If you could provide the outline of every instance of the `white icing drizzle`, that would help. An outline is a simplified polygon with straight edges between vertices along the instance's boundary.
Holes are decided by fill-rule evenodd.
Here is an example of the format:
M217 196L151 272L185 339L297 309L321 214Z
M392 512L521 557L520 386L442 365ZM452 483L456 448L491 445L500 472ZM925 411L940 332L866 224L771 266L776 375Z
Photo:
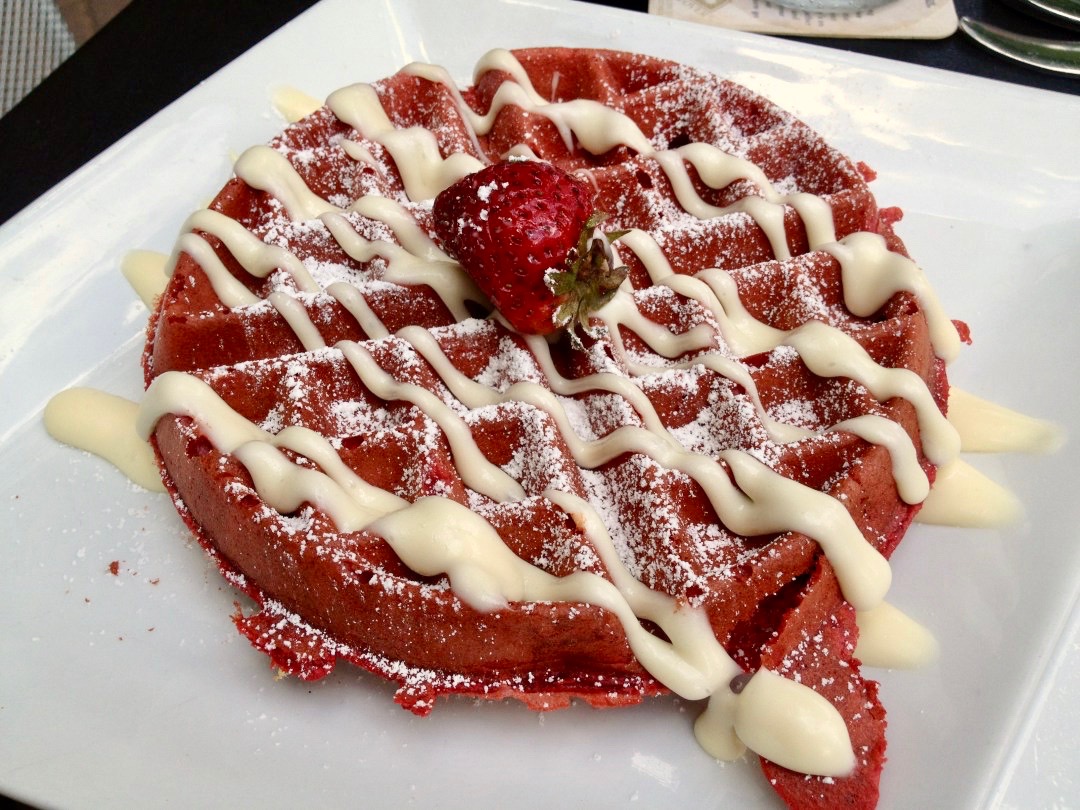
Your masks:
M980 472L964 460L958 458L938 468L934 486L915 518L918 523L973 528L998 528L1015 523L1023 515L1023 508L1015 495Z
M893 475L902 500L909 504L917 504L923 502L931 490L928 477L919 463L918 457L910 438L900 425L888 418L867 414L832 425L828 430L852 433L870 443L886 447L891 455Z
M431 199L440 191L462 177L481 168L482 164L478 159L464 153L455 153L444 159L434 135L430 130L418 127L399 129L389 120L373 87L365 84L356 84L337 90L328 97L326 104L339 119L355 128L362 136L383 146L393 158L400 171L407 195L414 200Z
M1065 435L1059 426L1044 420L1033 418L976 396L953 386L949 392L948 418L957 430L960 437L962 450L966 452L1005 452L1050 453L1058 451L1064 443Z
M368 513L359 516L355 524L357 528L365 525L376 516L380 516L404 507L408 502L394 494L368 483L345 464L329 441L319 433L299 426L288 426L274 436L273 441L276 446L290 449L314 463L346 493Z
M142 301L148 308L152 308L167 286L169 278L167 256L153 251L138 250L127 253L121 262L121 273Z
M279 87L272 92L272 102L274 107L287 122L294 123L318 110L323 105L318 100L294 87Z
M664 152L655 152L652 156L661 165L672 184L677 200L685 210L701 219L708 219L735 213L739 213L750 216L764 231L777 258L782 260L790 257L784 220L784 210L780 202L771 202L761 197L747 196L726 207L715 207L705 202L694 188L684 161L689 155L696 169L706 172L702 179L711 187L718 188L728 184L723 179L738 177L737 173L731 170L730 163L741 166L742 161L738 161L715 147L705 144L693 144L694 152L686 152L688 147ZM722 185L714 186L708 179L715 176ZM716 160L708 162L702 159L704 155L712 155ZM722 167L719 171L710 172L715 162Z
M770 351L782 343L784 332L756 320L746 309L739 297L736 283L728 273L716 268L708 268L697 273L695 277L704 282L712 292L720 306L714 313L721 324L721 332L740 357Z
M630 379L610 372L593 373L580 378L568 379L558 371L553 360L548 342L542 336L524 335L524 340L532 353L552 390L557 394L568 397L591 391L606 391L617 394L628 401L641 418L647 430L658 435L670 435L649 399Z
M849 772L855 761L843 721L830 703L809 688L762 668L737 695L727 685L740 670L715 640L705 614L648 589L625 571L599 518L591 506L566 492L548 491L544 496L575 517L606 566L612 581L581 571L558 579L516 557L481 517L446 498L426 497L411 504L358 478L323 437L296 427L273 436L232 411L207 385L189 375L168 371L150 385L137 424L145 438L164 414L189 415L219 451L232 454L250 470L257 491L272 507L287 514L306 501L325 511L343 532L366 528L385 538L407 565L424 575L446 574L456 595L478 610L498 610L512 601L567 600L601 605L619 617L634 653L657 679L685 698L711 698L697 726L699 740L714 756L737 757L744 744L782 765L808 773L834 776ZM835 569L845 596L865 617L878 616L892 576L887 563L864 538L841 503L820 492L784 478L747 453L727 449L718 460L688 452L667 431L639 387L615 374L600 373L569 381L556 372L548 347L541 339L525 338L552 388L522 381L499 393L457 372L429 332L411 326L392 338L357 288L339 281L325 290L353 315L369 337L407 342L430 363L453 397L467 409L513 400L542 409L554 420L579 466L594 467L625 452L642 453L700 483L727 527L746 536L797 530L817 540ZM521 65L507 51L493 51L480 62L478 72L497 67L512 76L497 91L490 110L481 116L470 109L443 69L411 64L404 71L445 85L476 147L505 104L517 105L552 120L570 149L576 143L598 155L621 143L662 165L684 209L700 217L748 215L764 230L779 260L788 256L784 208L791 205L804 221L812 248L827 251L841 263L845 301L855 314L871 314L900 289L913 293L928 314L935 348L943 358L955 354L956 334L914 263L892 259L880 238L847 237L837 244L829 206L809 194L778 195L759 168L703 143L657 151L629 117L593 101L547 102L534 91ZM793 441L807 434L766 415L747 369L715 348L715 328L736 358L789 345L817 375L851 377L881 400L900 396L914 405L927 455L936 464L949 464L960 448L956 433L940 413L924 382L913 371L880 368L851 337L816 321L785 333L755 321L742 306L732 277L716 268L677 278L651 236L634 230L621 241L642 260L653 280L701 303L715 320L678 335L644 317L625 289L598 315L621 362L638 377L659 371L631 360L618 332L626 326L663 358L703 352L673 366L703 365L744 387L774 441ZM484 300L463 272L426 236L402 205L383 197L361 197L349 210L388 225L400 244L361 237L343 210L312 193L283 154L268 147L253 147L237 160L236 175L277 198L293 221L320 219L345 252L358 261L385 260L385 282L431 285L458 321L469 316L464 302ZM387 374L364 345L345 341L328 350L297 297L278 291L269 297L308 350L340 351L369 390L383 399L411 402L441 428L466 486L501 503L525 497L520 484L481 455L465 421L440 395ZM371 85L354 85L331 94L327 104L334 114L394 158L410 200L424 201L482 163L478 158L458 153L443 159L432 132L417 128L395 129ZM278 267L289 273L302 293L322 292L296 257L265 244L221 215L199 211L184 228L220 238L250 274L261 278ZM832 426L888 448L902 498L912 504L924 499L927 486L914 447L900 427L882 417L865 416ZM608 391L622 396L638 412L644 426L625 426L590 442L577 436L559 399L585 390ZM199 263L225 306L247 306L259 300L227 271L203 237L186 232L176 245ZM721 209L706 204L689 183L688 163L711 188L746 179L762 194ZM375 163L366 145L347 140L342 148L356 160ZM642 629L639 618L657 622L671 641L664 641ZM294 463L283 449L300 454L314 466Z
M845 304L853 314L863 317L871 316L899 291L906 291L915 295L926 318L930 331L931 342L939 356L947 362L954 360L961 350L961 342L955 326L946 315L936 295L921 269L907 257L888 250L884 238L877 234L863 232L851 234L839 241L818 246L838 259L841 267Z
M518 500L526 495L518 482L488 461L480 452L465 421L433 393L420 385L400 382L382 369L367 350L359 343L344 341L337 345L367 388L381 398L390 401L398 400L410 402L435 421L445 434L455 461L466 485L498 502Z
M164 488L151 447L134 429L139 405L126 399L89 388L72 388L59 393L50 400L44 412L44 424L49 434L59 441L100 456L114 465L135 483L150 491L163 492Z
M270 293L267 297L269 301L285 320L296 335L300 340L304 350L310 351L316 349L326 346L321 334L315 326L303 304L293 296L279 290Z
M627 362L632 362L624 348L619 332L619 325L626 325L656 353L667 358L674 358L693 351L698 351L713 344L713 329L705 324L700 324L681 334L676 334L664 326L649 319L639 310L631 295L621 288L606 306L593 314L605 324L608 337L618 353Z
M665 286L686 297L695 300L712 313L718 323L720 332L726 344L736 356L744 357L756 353L768 351L780 344L783 332L753 319L739 301L735 283L727 273L718 269L706 269L693 276L671 273L663 277L649 270L655 284Z
M234 174L253 188L267 192L282 203L291 219L298 221L315 219L325 212L340 210L311 191L286 157L269 146L257 144L244 151L234 164Z
M844 721L826 698L807 688L764 668L756 673L737 697L734 724L736 734L754 751L775 762L793 761L813 763L813 773L825 776L844 776L855 766L855 757Z
M205 232L220 240L249 275L258 278L265 278L276 269L283 269L290 275L299 290L312 293L320 292L321 288L312 278L300 260L285 249L265 243L238 222L216 211L204 209L193 213L185 223L168 267L173 268L179 252L187 252L206 273L215 292L225 306L234 307L256 304L261 300L230 273L208 242L195 231Z
M209 385L194 376L179 371L169 371L158 375L147 389L139 409L136 430L142 438L149 439L158 421L166 414L188 417L195 421L214 447L223 453L231 453L240 445L249 441L272 442L272 436L231 409L221 400Z
M631 119L596 101L580 99L564 102L550 103L537 93L521 65L509 51L497 49L488 52L477 65L477 71L500 70L510 74L513 80L500 85L486 114L478 114L467 105L445 69L437 66L414 63L403 68L403 72L442 84L450 93L462 118L474 133L483 135L489 132L501 110L506 106L515 106L546 117L555 125L568 151L575 149L575 137L582 148L594 154L602 154L619 145L625 145L638 152L649 152L652 146Z
M289 514L308 502L327 514L342 531L354 531L363 527L373 515L371 511L357 504L328 474L295 464L277 448L268 442L250 441L238 445L231 453L248 469L256 490L264 501L281 513Z
M429 262L449 262L456 265L420 227L414 218L400 204L386 197L372 196L365 196L358 199L349 209L355 211L371 219L381 222L390 228L408 254L419 260ZM462 280L468 279L460 270L456 275ZM409 283L406 279L400 283Z
M207 276L214 291L224 306L235 307L260 303L260 299L231 274L206 240L194 233L184 233L178 238L174 254L187 253L199 266ZM170 260L169 267L175 267L175 261Z
M884 601L870 610L858 612L856 616L859 634L855 655L864 665L894 669L916 669L931 664L936 658L939 651L938 643L929 630L888 602Z
M157 422L167 413L191 417L217 450L236 456L249 470L261 495L275 508L284 513L291 512L306 500L324 510L342 531L357 530L381 515L404 506L406 502L391 493L368 484L343 463L336 451L324 437L306 428L291 425L275 435L268 433L231 409L208 384L183 372L165 372L157 377L148 388L135 420L136 434L148 440ZM297 465L280 452L280 448L289 449L317 464L322 472Z
M457 320L463 320L470 316L465 304L468 300L487 304L486 298L467 275L423 233L412 218L396 203L385 198L364 197L351 207L356 212L387 225L401 244L396 244L382 240L369 240L358 234L346 218L338 213L327 213L321 219L345 252L357 261L366 262L376 257L384 259L388 265L381 277L383 281L404 285L427 285L433 289Z
M725 525L746 536L792 530L805 534L818 542L835 571L845 598L858 609L868 609L883 599L891 583L891 569L879 552L865 540L841 503L825 494L779 475L747 454L736 451L724 451L723 458L731 468L739 488L745 495L741 502L732 496L721 515Z
M820 322L810 321L789 333L784 340L785 344L796 349L806 365L813 373L823 377L847 377L855 380L868 389L880 402L895 397L906 399L915 407L926 455L935 464L946 464L959 454L959 439L956 432L938 408L926 384L915 372L902 368L886 368L879 366L853 338Z
M784 200L798 212L807 232L808 243L811 250L817 250L836 241L836 234L830 206L823 198L802 191L785 196Z
M390 332L372 310L358 289L349 283L339 281L333 283L327 287L326 291L340 303L357 321L363 331L369 338L376 339L388 336Z
M872 605L882 598L891 580L890 569L879 553L865 540L842 505L832 497L782 477L741 451L727 450L721 456L733 472L738 488L733 485L726 471L715 460L685 450L665 432L661 434L636 426L621 426L599 439L584 442L575 432L562 405L547 388L532 382L517 382L501 394L473 381L456 370L428 332L419 327L410 327L398 334L412 343L429 362L457 399L471 409L506 401L524 402L545 412L554 420L577 465L591 470L626 453L643 453L667 468L686 473L700 485L727 527L742 535L751 536L794 529L818 540L837 573L845 596L854 606ZM356 368L365 384L383 398L420 402L407 395L388 396L389 384L378 381L379 388L371 386L365 369ZM441 424L446 418L441 405L422 408ZM464 468L455 454L463 475L473 467ZM435 397L422 388L428 398Z

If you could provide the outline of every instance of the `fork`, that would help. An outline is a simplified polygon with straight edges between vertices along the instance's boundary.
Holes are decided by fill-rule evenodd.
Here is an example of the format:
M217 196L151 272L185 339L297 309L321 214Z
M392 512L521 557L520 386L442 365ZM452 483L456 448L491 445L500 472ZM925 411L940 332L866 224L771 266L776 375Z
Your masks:
M959 22L960 28L974 40L995 53L1033 67L1057 73L1080 76L1080 42L1022 35L963 16Z
M960 28L974 40L993 52L1035 68L1070 75L1080 75L1080 42L1018 34L968 17L962 17L959 22ZM1080 28L1080 0L1006 0L1009 4L1022 11L1060 26Z
M1011 5L1022 12L1030 14L1045 21L1064 27L1080 29L1080 0L1005 0Z

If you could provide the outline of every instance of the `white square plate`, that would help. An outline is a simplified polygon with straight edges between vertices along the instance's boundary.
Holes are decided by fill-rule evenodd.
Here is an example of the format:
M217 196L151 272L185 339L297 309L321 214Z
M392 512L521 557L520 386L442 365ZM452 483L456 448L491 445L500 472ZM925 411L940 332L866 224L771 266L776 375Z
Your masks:
M717 765L698 748L689 730L697 708L666 698L634 709L600 712L580 707L540 717L517 706L448 701L423 721L394 706L390 686L346 667L318 684L274 680L263 656L249 649L228 621L237 595L223 583L181 525L166 498L141 491L102 461L53 443L42 430L39 411L52 393L78 382L137 399L142 387L138 362L146 313L119 275L119 260L131 248L168 252L186 214L205 203L229 175L230 158L280 129L269 96L284 85L322 98L340 84L379 78L414 60L446 64L457 81L468 84L475 59L492 46L583 45L647 52L721 72L769 96L815 126L830 142L878 170L877 199L908 212L899 229L954 316L970 322L976 342L953 367L957 386L1077 431L1080 270L1080 100L801 44L558 0L488 0L460 13L457 3L324 1L166 109L0 228L0 496L5 507L0 550L0 791L54 807L239 806L596 807L619 806L775 806L754 762ZM1078 480L1068 448L1054 457L978 457L972 462L1020 495L1028 510L1023 522L1000 532L915 528L896 556L893 602L935 630L943 649L940 662L921 672L879 672L890 723L883 807L1078 804L1080 791L1072 770L1077 731L1076 601L1080 583Z

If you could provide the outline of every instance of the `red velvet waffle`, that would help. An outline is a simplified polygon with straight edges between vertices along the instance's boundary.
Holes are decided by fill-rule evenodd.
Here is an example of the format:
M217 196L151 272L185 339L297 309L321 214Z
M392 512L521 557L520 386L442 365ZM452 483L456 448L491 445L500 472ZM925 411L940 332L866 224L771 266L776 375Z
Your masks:
M359 131L327 106L283 132L267 150L246 157L216 199L179 244L173 277L152 318L145 358L147 384L172 371L203 382L234 412L271 437L292 425L314 430L358 478L411 504L429 495L452 500L477 513L519 558L559 578L580 570L612 577L580 519L548 496L554 490L582 499L602 518L623 566L641 583L707 615L716 638L745 672L764 667L812 685L834 704L848 727L857 765L846 778L805 777L764 760L769 779L794 806L872 806L884 757L884 711L853 657L856 615L820 543L797 530L743 536L729 529L696 479L641 452L621 452L590 466L574 456L574 441L597 442L625 425L643 426L653 415L687 452L725 463L723 454L735 449L788 479L841 502L867 543L888 558L919 507L899 495L889 449L832 426L868 414L895 421L910 438L920 467L934 474L919 437L926 424L907 398L876 396L859 380L813 373L796 347L785 344L747 353L729 345L714 308L666 281L666 274L723 273L752 319L785 333L813 321L854 340L880 367L913 371L940 408L948 389L917 295L897 291L872 312L853 315L845 303L843 265L830 251L812 249L798 195L813 195L831 208L836 240L856 232L878 234L893 251L904 252L890 225L897 212L878 210L860 169L787 114L742 87L671 62L616 52L542 49L514 53L536 92L551 102L592 99L637 125L649 146L616 142L595 155L546 111L517 103L503 105L488 130L479 133L446 85L427 70L407 70L371 85L393 129L429 132L440 157L463 153L484 164L511 152L552 162L593 182L610 229L638 229L664 254L666 268L629 240L616 248L632 272L623 300L653 326L635 331L635 321L605 321L598 337L579 344L564 336L543 350L489 314L482 295L446 296L438 276L460 273L432 240L431 197L406 194L407 179L377 126ZM575 697L597 706L627 705L667 690L632 653L623 625L608 609L569 600L514 601L489 611L461 600L445 575L412 571L377 532L363 527L343 531L329 513L305 499L284 510L270 506L244 460L221 443L199 409L173 405L153 433L165 477L180 512L228 578L258 604L253 614L235 616L237 626L278 668L306 679L323 677L341 658L399 683L399 703L422 715L444 694L519 699L537 710L562 707ZM688 212L658 155L704 143L756 166L780 195L781 245L739 204L762 193L760 174L711 185L688 157L686 179L708 214ZM462 425L481 456L521 487L512 499L480 492L461 471L460 448L415 396L381 394L361 380L347 347L356 346L395 382L432 395ZM465 404L407 327L421 327L457 372L502 397L481 406ZM520 83L501 63L484 69L461 97L477 115L488 112L504 85ZM523 380L553 391L575 434L568 437L554 414L503 393ZM288 175L250 165L286 160L310 194L259 180ZM606 375L631 380L644 399L632 403L615 388L587 384ZM293 465L317 471L323 463L287 446L277 454ZM258 260L224 217L273 250ZM674 354L659 349L652 328L687 339ZM737 363L736 379L701 361L708 355ZM767 429L769 419L803 431L782 442ZM390 222L389 208L408 218L416 230ZM361 239L342 241L343 225ZM364 300L358 310L343 286ZM564 381L586 381L568 394Z

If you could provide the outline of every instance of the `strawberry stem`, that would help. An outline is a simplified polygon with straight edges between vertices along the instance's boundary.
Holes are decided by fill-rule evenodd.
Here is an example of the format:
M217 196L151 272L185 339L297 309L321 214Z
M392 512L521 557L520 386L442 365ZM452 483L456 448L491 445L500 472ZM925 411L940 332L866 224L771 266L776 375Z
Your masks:
M598 226L607 216L601 212L594 212L584 224L576 246L568 257L565 270L549 273L547 279L548 287L556 297L565 298L556 312L555 320L558 325L568 327L572 333L579 324L588 334L590 314L605 305L613 296L627 276L626 266L615 266L611 244L627 232L621 231L604 234L598 231Z

